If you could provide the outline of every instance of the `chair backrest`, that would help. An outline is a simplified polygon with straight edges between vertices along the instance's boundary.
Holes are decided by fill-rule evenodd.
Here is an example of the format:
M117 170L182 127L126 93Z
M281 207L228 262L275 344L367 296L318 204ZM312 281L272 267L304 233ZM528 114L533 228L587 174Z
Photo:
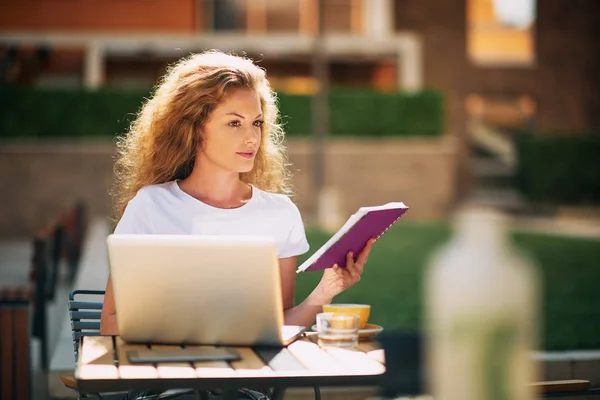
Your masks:
M79 346L82 336L100 336L100 321L105 291L99 290L75 290L69 293L68 309L71 325L75 360L77 361ZM75 298L81 296L86 296L87 299L91 296L99 300L84 300Z
M64 255L66 260L69 274L69 281L73 281L78 267L81 255L87 223L86 206L83 201L79 201L67 212L63 220L64 231L63 236L65 251Z
M50 238L44 233L36 235L33 239L33 252L31 260L30 271L29 276L31 288L32 304L32 318L31 335L40 340L40 361L42 369L46 372L48 365L47 314L46 310L47 300L48 272L50 264Z
M59 219L49 230L49 237L51 237L49 252L49 259L46 293L47 299L51 301L54 300L60 269L61 261L63 257L64 241L64 228Z

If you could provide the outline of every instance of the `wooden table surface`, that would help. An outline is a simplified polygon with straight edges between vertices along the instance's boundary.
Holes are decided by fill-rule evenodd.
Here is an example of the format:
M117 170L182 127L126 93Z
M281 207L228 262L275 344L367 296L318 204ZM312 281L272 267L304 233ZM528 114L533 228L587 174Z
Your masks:
M225 390L246 387L346 386L378 385L385 370L383 351L375 340L360 341L357 350L332 348L324 349L315 344L316 336L312 335L298 340L285 348L233 347L243 357L238 362L212 361L187 363L143 364L131 364L127 357L127 351L142 348L159 349L169 346L151 346L127 344L119 337L106 336L98 337L86 337L82 339L75 375L79 390L86 392L104 392L137 389L151 389L164 390L176 388L205 389L221 389Z

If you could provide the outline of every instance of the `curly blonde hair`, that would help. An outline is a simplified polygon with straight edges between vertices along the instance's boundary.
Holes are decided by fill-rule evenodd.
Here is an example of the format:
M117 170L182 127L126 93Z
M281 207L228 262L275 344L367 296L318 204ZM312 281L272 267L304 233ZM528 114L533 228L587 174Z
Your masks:
M233 90L240 88L250 88L258 94L264 119L261 135L261 143L256 155L253 170L240 175L241 180L269 192L291 194L283 140L284 132L278 121L279 117L275 94L271 89L264 70L255 65L250 59L213 50L199 54L193 54L168 67L167 72L159 81L153 95L141 107L127 134L117 141L117 158L115 164L115 182L112 194L115 220L120 220L128 203L140 189L146 186L186 178L192 171L197 150L202 140L200 129L207 121L212 111Z

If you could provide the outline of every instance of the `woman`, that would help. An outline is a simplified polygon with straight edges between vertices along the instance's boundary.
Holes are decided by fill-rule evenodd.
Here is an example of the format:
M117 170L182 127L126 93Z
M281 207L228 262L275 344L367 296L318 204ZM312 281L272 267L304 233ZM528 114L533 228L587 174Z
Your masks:
M161 81L153 97L144 104L126 137L118 145L119 152L116 164L116 183L115 200L117 223L115 233L166 234L199 234L203 235L244 234L268 235L275 239L279 259L285 324L310 326L324 304L330 303L335 296L359 281L374 240L369 242L355 260L354 255L348 253L346 269L335 266L324 271L322 278L310 295L299 305L294 304L295 279L298 256L309 250L299 210L286 195L290 193L283 143L283 131L278 122L278 109L264 71L247 59L212 51L187 57L171 67ZM112 285L109 277L102 314L101 333L109 335L118 335Z

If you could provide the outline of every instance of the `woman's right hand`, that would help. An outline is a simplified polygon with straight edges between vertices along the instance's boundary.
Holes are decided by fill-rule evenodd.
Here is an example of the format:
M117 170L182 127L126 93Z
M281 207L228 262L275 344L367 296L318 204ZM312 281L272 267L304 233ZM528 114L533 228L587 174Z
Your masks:
M349 252L346 257L346 267L341 267L336 264L331 268L326 269L320 282L321 290L326 296L332 298L341 293L360 281L365 265L372 247L375 242L375 238L371 238L367 243L355 261L353 253Z

